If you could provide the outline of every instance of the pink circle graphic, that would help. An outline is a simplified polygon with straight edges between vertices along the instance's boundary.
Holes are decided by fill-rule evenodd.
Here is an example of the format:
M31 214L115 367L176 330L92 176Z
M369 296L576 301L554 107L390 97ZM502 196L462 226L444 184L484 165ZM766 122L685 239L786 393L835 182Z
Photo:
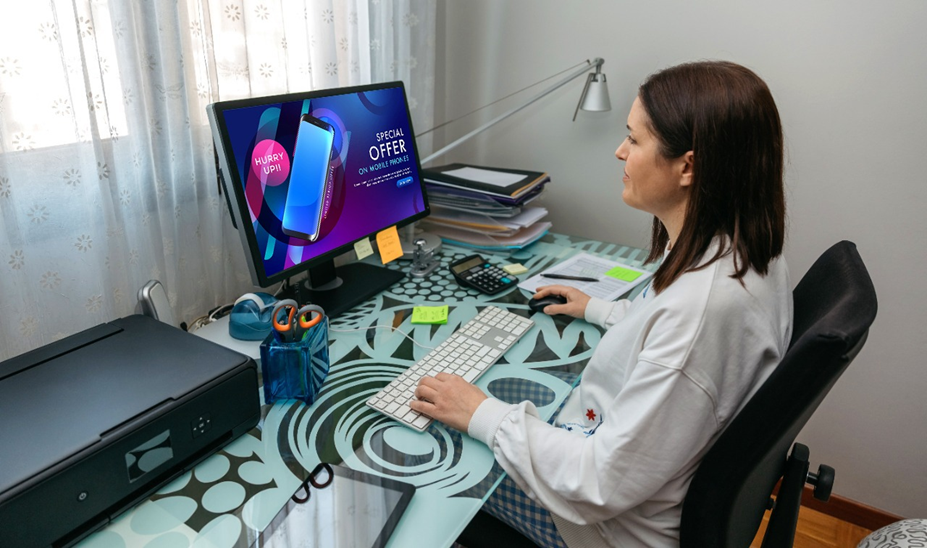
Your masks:
M274 187L283 183L289 175L290 169L290 158L283 146L271 139L265 139L255 145L251 159L251 170L263 185Z

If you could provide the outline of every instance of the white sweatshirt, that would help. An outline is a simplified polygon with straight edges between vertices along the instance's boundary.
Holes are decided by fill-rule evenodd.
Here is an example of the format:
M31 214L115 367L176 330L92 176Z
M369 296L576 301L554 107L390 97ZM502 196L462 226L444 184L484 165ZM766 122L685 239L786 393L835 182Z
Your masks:
M488 444L501 466L527 494L549 509L568 546L619 546L624 548L678 546L682 504L694 471L707 449L784 356L791 335L792 299L787 267L782 257L771 262L766 277L750 269L741 282L729 276L734 272L733 255L729 253L706 268L684 274L657 296L650 287L633 301L607 302L593 298L585 310L585 320L607 328L583 373L582 381L569 397L554 427L541 420L531 402L509 405L491 397L483 402L470 420L469 435ZM727 241L717 238L702 260L712 257L717 246Z

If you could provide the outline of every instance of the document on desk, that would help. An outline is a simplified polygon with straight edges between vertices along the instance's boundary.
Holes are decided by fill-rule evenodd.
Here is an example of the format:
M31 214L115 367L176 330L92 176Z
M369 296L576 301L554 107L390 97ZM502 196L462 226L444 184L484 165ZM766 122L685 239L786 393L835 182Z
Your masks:
M553 274L566 276L596 278L596 282L546 278L538 274L520 283L518 287L535 293L538 287L557 284L574 287L591 296L610 301L614 300L650 278L652 273L642 269L595 256L587 253L580 253L545 271L541 274Z

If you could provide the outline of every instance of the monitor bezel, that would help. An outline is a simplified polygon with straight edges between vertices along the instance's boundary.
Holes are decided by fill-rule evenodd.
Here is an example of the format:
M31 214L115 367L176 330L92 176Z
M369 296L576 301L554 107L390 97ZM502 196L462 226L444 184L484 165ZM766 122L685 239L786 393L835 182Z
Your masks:
M399 229L429 215L430 208L414 131L414 127L405 86L401 80L380 83L247 98L215 102L207 106L214 143L219 160L219 167L222 172L221 182L226 193L234 192L234 204L228 203L247 255L246 259L253 283L263 288L288 279L330 261L336 257L354 249L354 245L365 238L369 239L390 226L383 227L379 230L359 237L338 247L272 275L267 275L255 232L251 222L241 176L233 166L237 166L225 122L225 111L242 108L365 92L398 88L402 90L411 136L411 145L424 205L423 211L400 220L394 225Z

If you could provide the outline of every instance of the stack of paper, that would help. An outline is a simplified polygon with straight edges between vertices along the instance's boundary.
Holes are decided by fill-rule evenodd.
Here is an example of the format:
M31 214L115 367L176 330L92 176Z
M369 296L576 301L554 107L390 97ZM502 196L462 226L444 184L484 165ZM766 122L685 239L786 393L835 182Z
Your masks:
M592 296L611 301L627 293L652 277L652 273L643 269L585 253L580 253L545 271L519 283L518 287L534 293L541 286L557 284L574 287ZM578 277L595 281L576 280L564 279L563 277ZM553 274L562 278L547 278L544 274Z
M523 206L527 205L540 194L541 187L517 205L504 204L488 196L459 190L447 187L434 186L426 183L429 201L432 206L437 206L447 210L455 210L467 212L473 212L477 211L484 215L503 217L511 217L520 213Z
M421 223L423 228L440 236L445 240L460 245L489 249L520 248L533 242L545 234L550 227L550 223L538 223L548 214L547 210L541 207L524 207L540 195L550 178L547 173L512 169L490 168L460 164L422 170L432 211L430 216Z
M439 234L443 240L456 245L491 250L519 249L537 240L547 233L552 226L550 222L537 223L508 236L487 234L447 227L441 227L434 225L429 225L426 230Z
M530 226L547 215L548 211L541 207L535 207L525 208L517 214L510 217L498 217L470 211L447 209L440 206L435 206L432 211L432 215L425 221L429 224L445 226L476 232L489 232L502 235L511 235L520 230Z

